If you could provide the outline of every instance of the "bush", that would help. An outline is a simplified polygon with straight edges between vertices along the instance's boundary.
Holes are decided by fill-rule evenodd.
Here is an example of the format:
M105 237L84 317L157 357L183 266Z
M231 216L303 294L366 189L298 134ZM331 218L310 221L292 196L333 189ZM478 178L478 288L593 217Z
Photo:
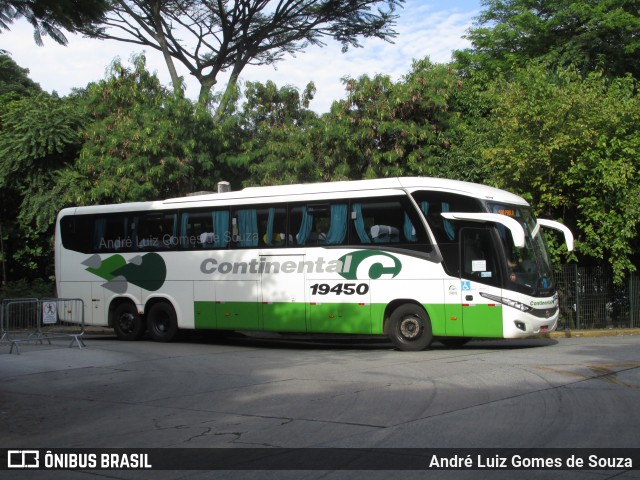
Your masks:
M30 281L25 279L21 279L16 281L8 282L0 287L0 301L4 301L5 299L26 298L49 298L54 296L55 290L55 285L53 279L37 279Z

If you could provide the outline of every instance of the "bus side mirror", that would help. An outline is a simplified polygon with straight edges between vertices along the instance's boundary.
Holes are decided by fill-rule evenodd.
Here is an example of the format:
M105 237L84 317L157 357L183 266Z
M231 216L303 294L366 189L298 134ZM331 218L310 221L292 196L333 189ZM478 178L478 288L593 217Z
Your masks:
M556 221L549 220L543 219L537 219L537 227L534 232L534 236L538 233L539 227L545 227L561 231L564 235L567 248L569 252L573 251L574 247L574 238L572 233L569 228L562 224Z

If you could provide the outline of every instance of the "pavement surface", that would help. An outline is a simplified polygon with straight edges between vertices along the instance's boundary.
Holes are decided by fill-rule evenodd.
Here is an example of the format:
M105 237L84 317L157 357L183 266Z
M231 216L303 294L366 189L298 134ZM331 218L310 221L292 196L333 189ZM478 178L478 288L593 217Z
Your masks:
M8 344L0 345L0 448L5 449L138 449L227 448L239 449L292 448L427 449L528 448L595 448L636 449L640 447L640 332L609 330L606 334L589 332L557 332L544 339L475 341L455 350L436 344L425 352L397 352L383 339L331 340L237 336L223 339L197 333L170 344L119 341L108 331L94 331L84 337L85 348L70 347L67 340L21 346L21 355L10 354ZM235 472L190 470L188 465L176 465L176 469L148 471L113 470L0 471L2 479L199 479L203 478L364 479L389 478L390 471L327 470L281 471L244 470ZM573 471L430 471L427 478L593 478L640 478L640 470L622 468L609 470ZM426 478L425 471L404 471L401 478Z

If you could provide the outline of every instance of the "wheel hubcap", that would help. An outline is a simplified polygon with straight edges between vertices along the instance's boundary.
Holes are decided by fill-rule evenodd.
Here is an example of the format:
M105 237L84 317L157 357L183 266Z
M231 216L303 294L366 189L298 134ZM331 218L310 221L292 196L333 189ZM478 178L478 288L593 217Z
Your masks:
M122 330L125 331L130 331L133 329L134 321L134 316L130 313L126 313L120 316L120 322L119 322Z
M156 330L160 333L164 333L168 331L169 321L167 317L165 316L160 316L156 319L155 324L155 326Z
M403 319L400 325L400 332L403 337L409 339L415 339L420 335L421 331L421 327L420 323L418 319L413 317Z

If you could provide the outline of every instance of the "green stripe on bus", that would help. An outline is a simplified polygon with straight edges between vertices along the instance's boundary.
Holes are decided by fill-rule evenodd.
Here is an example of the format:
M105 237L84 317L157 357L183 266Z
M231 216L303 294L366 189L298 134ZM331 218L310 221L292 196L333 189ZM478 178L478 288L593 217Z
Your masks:
M253 330L304 333L359 334L383 334L383 323L386 304L311 303L274 302L270 303L194 301L195 329ZM503 336L502 311L501 306L475 305L469 308L458 305L428 304L424 306L430 317L433 336L499 337ZM454 311L457 315L449 315Z

